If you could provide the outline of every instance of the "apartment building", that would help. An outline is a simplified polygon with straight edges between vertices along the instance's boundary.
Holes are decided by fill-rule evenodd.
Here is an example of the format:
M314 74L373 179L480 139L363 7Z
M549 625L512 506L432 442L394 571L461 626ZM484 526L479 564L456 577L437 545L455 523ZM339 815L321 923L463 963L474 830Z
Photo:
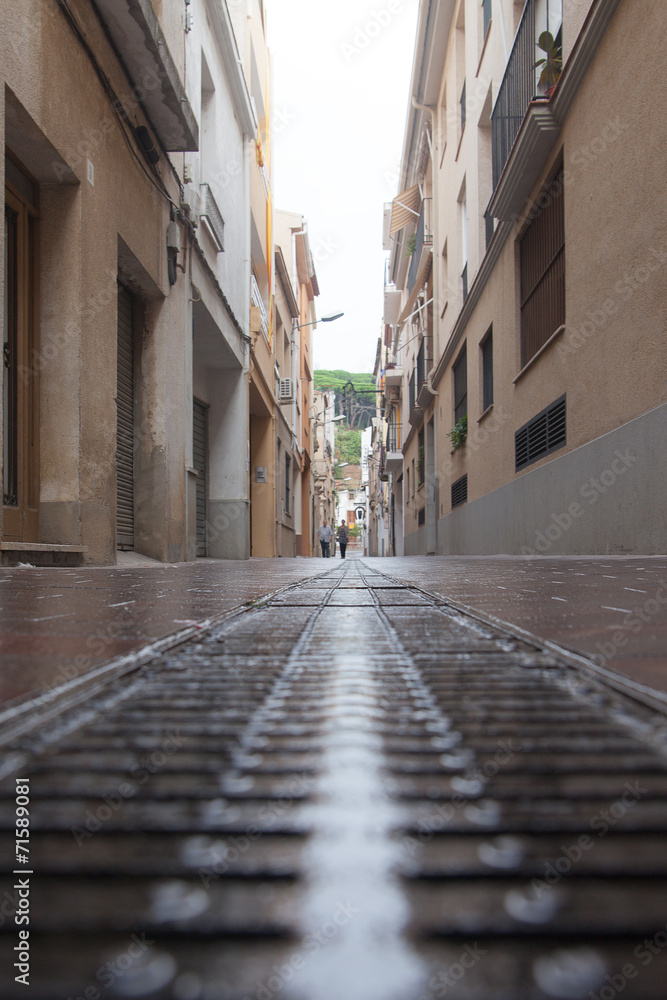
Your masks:
M0 247L0 279L4 304L3 500L0 544L4 559L112 562L119 547L132 546L158 559L184 559L188 548L188 444L192 428L192 407L183 373L191 368L191 338L186 335L190 288L183 271L188 239L179 216L183 151L198 149L198 119L184 85L183 26L157 17L149 4L139 1L121 5L74 0L64 4L27 0L20 4L0 4L0 131L3 146L0 164L5 192L5 232Z
M390 249L381 369L386 427L381 461L397 520L392 541L397 553L648 553L664 551L666 540L664 439L666 366L663 266L667 261L667 207L659 189L660 135L656 127L667 87L650 72L667 15L663 5L617 0L423 0L420 9L398 196L385 213L385 238Z
M0 3L0 129L3 138L5 228L0 272L4 305L2 561L115 563L121 552L132 551L161 561L293 555L303 544L302 499L306 498L305 539L311 538L312 484L310 479L310 332L318 287L302 216L290 216L278 246L275 236L270 171L270 86L264 3L130 1L120 6L107 0L29 1L19 6Z

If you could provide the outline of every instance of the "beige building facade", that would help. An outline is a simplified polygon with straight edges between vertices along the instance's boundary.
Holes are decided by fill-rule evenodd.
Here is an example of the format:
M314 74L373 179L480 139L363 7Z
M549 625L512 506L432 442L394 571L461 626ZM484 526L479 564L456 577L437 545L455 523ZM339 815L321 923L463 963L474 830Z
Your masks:
M309 449L310 328L317 285L302 217L292 216L283 247L277 247L271 191L270 150L270 77L263 3L241 4L204 0L183 4L73 0L65 5L29 0L24 4L0 3L0 119L5 215L0 281L4 305L2 441L3 502L0 517L0 551L3 562L57 563L113 563L127 550L161 561L292 555L303 548L302 501L307 498L305 538L310 538L312 495Z
M650 72L667 16L662 6L611 0L578 3L538 0L523 3L462 1L422 3L405 139L400 194L386 215L392 245L382 367L386 430L384 466L403 524L395 533L398 553L648 553L664 551L666 542L664 437L666 368L664 267L667 262L667 206L660 189L661 136L655 127L666 89Z

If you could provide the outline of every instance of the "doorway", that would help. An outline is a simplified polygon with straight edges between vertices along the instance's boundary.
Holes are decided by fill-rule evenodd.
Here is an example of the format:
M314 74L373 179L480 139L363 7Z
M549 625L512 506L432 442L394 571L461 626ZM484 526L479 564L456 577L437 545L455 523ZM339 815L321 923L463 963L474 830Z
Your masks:
M3 537L5 541L37 542L39 538L39 375L37 363L38 355L38 187L11 159L6 158L5 218L5 273L3 345Z

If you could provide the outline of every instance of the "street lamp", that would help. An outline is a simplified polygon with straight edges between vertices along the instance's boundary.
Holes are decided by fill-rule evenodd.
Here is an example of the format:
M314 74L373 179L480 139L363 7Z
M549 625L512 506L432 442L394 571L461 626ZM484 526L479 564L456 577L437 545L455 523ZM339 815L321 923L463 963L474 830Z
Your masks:
M293 330L297 330L303 327L314 325L318 323L325 323L332 322L342 317L345 314L342 312L331 316L323 317L320 319L316 319L307 323L297 325L293 327Z

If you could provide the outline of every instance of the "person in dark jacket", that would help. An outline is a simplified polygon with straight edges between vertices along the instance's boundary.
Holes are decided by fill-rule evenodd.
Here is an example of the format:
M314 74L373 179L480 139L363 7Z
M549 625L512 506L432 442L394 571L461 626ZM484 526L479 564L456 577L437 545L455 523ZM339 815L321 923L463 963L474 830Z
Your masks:
M337 538L341 553L341 558L344 559L348 542L348 534L345 520L342 520L337 533Z

